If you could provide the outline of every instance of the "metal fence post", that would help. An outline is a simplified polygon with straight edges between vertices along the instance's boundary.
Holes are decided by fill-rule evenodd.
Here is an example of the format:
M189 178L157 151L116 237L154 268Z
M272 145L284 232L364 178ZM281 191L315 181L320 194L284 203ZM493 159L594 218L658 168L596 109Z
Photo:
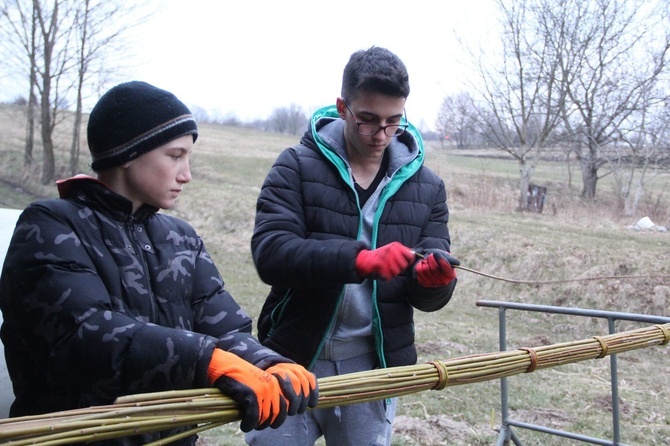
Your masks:
M514 427L540 432L550 435L558 436L587 443L610 446L622 446L621 441L619 403L617 354L610 354L610 373L612 408L612 440L602 439L518 421L510 418L509 411L509 391L507 378L501 378L501 426L496 446L508 446L511 440L517 446L522 445L512 429ZM476 306L498 308L499 312L499 339L500 351L506 351L507 346L506 321L506 309L526 311L607 319L610 334L616 334L615 321L620 320L659 324L670 322L668 317L587 309L517 303L513 302L480 300L476 302Z

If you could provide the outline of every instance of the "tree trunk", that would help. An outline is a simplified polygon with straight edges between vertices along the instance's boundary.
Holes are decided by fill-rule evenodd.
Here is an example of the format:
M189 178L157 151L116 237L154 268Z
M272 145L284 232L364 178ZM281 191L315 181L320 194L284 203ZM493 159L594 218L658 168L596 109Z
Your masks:
M32 164L34 147L35 129L35 110L37 106L37 100L34 91L34 72L31 76L31 82L28 102L27 107L27 116L26 137L24 151L24 165L29 166Z
M42 18L42 11L38 2L34 1L36 16L40 23L40 27L43 38L43 71L41 75L42 84L40 105L41 109L41 132L43 149L42 184L46 185L52 182L55 178L55 163L53 137L54 119L51 108L52 68L53 54L57 32L59 2L55 1L48 28Z
M46 98L43 97L41 107L41 114L42 120L41 131L43 150L43 165L41 182L45 185L49 184L55 179L55 165L54 148L52 136L52 121L50 105L48 96L45 92Z
M72 141L70 153L70 176L73 176L79 173L80 143L81 126L82 116L82 101L81 97L82 85L80 84L77 97L77 103L74 120L73 128Z
M36 50L36 42L37 24L36 11L33 4L32 11L32 22L30 26L30 31L31 37L29 57L30 63L29 89L27 111L27 117L26 136L24 152L24 166L31 166L33 159L35 132L36 111L37 105L37 98L35 94L35 89L37 85Z
M569 190L572 186L572 168L570 158L571 152L568 150L566 153L565 163L566 165L566 171L567 177L566 181L567 183L567 187Z
M41 182L45 185L49 184L55 179L55 161L53 139L53 117L51 111L51 105L50 101L51 91L51 81L50 77L44 75L44 81L41 100L41 132L43 151L43 161ZM45 70L45 73L49 73L48 66Z
M519 167L520 177L519 186L519 190L518 211L524 211L528 210L528 198L530 181L533 171L533 167L526 164L525 160L519 160Z
M589 201L594 199L596 194L596 189L598 178L597 173L598 169L594 162L590 160L584 160L581 164L583 186L581 194L581 197Z

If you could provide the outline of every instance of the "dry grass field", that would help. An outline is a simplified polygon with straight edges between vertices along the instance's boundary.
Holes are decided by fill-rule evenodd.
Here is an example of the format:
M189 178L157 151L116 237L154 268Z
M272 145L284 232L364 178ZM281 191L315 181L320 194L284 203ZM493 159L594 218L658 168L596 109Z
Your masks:
M476 301L484 299L647 314L670 317L670 233L634 231L627 228L646 214L623 218L617 213L611 185L603 178L594 204L579 201L579 169L573 165L571 174L565 165L547 163L539 166L533 181L549 188L544 214L516 212L517 164L503 158L479 157L429 144L426 164L442 176L448 186L453 252L466 267L499 277L529 281L569 280L579 278L621 276L615 279L582 281L543 285L513 284L460 270L459 285L451 303L438 313L416 313L416 332L421 362L498 351L498 310L475 306ZM257 132L243 128L202 125L192 162L193 182L187 186L176 207L168 212L187 220L201 233L231 293L255 319L268 289L255 274L249 248L256 197L264 177L278 153L298 138ZM600 359L567 365L510 378L510 411L514 419L610 440L613 434L608 359ZM393 445L495 445L500 423L500 388L498 380L401 397L399 403ZM622 442L631 445L670 445L670 385L668 345L618 354ZM25 168L22 164L23 117L14 109L0 108L0 207L21 208L37 197L55 196L55 187L38 185L40 167ZM558 343L608 334L606 320L508 311L508 349ZM670 226L670 204L666 195L670 188L670 175L656 179L649 203L656 224ZM200 443L207 446L242 445L242 436L235 423L203 433ZM524 445L562 445L580 443L515 428L515 433ZM637 328L643 325L620 322L617 330ZM62 166L68 144L63 143L57 159ZM82 173L89 173L87 156L83 156ZM620 278L634 275L642 278Z

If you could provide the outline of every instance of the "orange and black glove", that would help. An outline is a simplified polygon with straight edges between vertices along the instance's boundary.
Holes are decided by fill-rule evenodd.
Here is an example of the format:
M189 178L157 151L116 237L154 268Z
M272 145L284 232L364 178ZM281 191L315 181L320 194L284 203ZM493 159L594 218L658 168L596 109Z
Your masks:
M389 280L395 277L408 268L415 257L414 251L398 242L393 242L373 250L363 250L359 252L356 259L355 266L358 273L361 277L379 278Z
M231 397L234 401L238 403L242 418L240 428L243 432L248 432L254 429L263 429L267 427L277 428L285 421L287 414L287 402L282 392L279 382L275 376L257 367L234 354L215 348L208 369L208 377L210 384L217 388L224 394Z
M415 264L414 269L414 274L417 281L422 287L431 288L435 288L445 286L456 278L456 270L452 267L460 265L460 261L452 256L448 252L437 249L428 249L423 252L424 257Z
M278 363L266 369L266 372L274 375L277 379L284 395L288 402L288 415L302 414L308 407L313 408L317 406L319 396L318 385L315 375L310 372L300 365L293 363Z

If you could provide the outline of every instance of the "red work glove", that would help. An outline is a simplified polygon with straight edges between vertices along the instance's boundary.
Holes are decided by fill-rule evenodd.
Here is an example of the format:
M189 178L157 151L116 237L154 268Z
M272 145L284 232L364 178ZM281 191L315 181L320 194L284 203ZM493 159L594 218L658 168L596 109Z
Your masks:
M276 377L233 354L220 349L215 348L208 369L208 377L210 384L217 388L224 394L231 397L239 406L242 418L240 429L246 433L254 429L263 429L269 426L273 428L279 427L285 420L287 415L287 403Z
M452 256L446 251L435 249L429 249L424 252L424 257L414 265L414 271L417 282L423 287L430 288L435 288L445 286L451 282L456 276L456 270L452 267L460 265L460 261Z
M415 258L415 254L407 247L398 242L393 242L374 250L362 250L357 256L355 264L356 270L362 277L381 278L385 280L389 280L396 276L406 269Z
M284 396L288 401L288 415L302 414L308 407L313 408L317 406L319 396L318 385L315 375L311 373L299 364L289 363L280 363L267 368L266 372L274 375L277 379Z

